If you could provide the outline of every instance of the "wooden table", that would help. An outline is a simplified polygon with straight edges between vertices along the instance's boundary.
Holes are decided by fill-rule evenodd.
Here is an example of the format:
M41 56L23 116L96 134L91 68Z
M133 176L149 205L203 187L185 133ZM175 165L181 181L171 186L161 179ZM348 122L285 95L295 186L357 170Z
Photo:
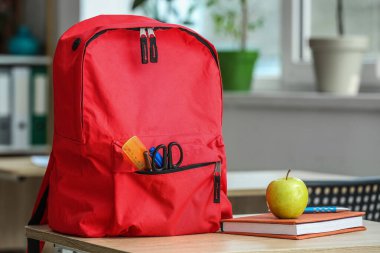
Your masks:
M265 196L265 192L268 185L271 181L276 179L281 178L286 176L286 170L267 170L265 171L232 171L228 172L228 196L231 197L256 196ZM295 170L289 175L299 178L303 180L337 180L352 179L355 177L326 173L313 172L309 171Z
M14 157L0 157L0 251L13 251L23 249L25 249L25 241L24 230L23 228L28 221L30 217L42 178L45 172L45 168L36 166L32 164L30 157Z
M33 164L30 157L0 157L0 178L4 179L17 180L22 180L28 178L42 178L44 174L46 169L44 167L40 167Z
M365 253L380 252L380 223L365 221L366 231L357 232L303 240L292 240L245 236L222 234L220 233L165 237L125 238L81 238L68 236L53 232L46 226L26 226L26 237L53 243L65 249L94 253L153 252L163 252L167 253L174 252L195 252L199 253L204 252L245 252L266 253L270 252L293 253L299 253L303 252L314 253L319 252L330 253L356 253L354 252Z

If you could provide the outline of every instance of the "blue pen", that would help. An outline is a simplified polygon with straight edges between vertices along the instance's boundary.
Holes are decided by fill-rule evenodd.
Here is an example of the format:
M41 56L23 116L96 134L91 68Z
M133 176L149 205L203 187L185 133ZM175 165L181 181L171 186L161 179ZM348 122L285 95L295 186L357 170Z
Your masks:
M323 206L321 207L306 207L304 211L304 213L332 213L339 212L350 211L350 209L348 208L343 207L329 206Z
M158 167L162 167L163 165L163 158L161 154L157 152L154 158L152 157L152 160L153 158L155 163ZM151 156L153 156L153 152L154 152L156 148L154 147L152 147L149 149L150 155Z

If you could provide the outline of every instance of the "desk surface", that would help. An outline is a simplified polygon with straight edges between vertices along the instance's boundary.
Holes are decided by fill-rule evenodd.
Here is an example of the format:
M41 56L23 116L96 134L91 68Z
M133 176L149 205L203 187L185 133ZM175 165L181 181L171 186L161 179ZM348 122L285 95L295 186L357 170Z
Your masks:
M0 178L4 178L8 179L19 180L26 178L35 177L43 177L43 176L45 172L45 168L36 166L31 162L31 158L29 157L13 157L5 158L7 157L5 157L0 158Z
M46 241L60 245L65 248L74 249L90 253L94 252L113 253L136 252L163 252L167 253L174 252L246 252L265 253L263 252L299 253L304 252L313 253L317 252L352 253L358 252L363 253L380 252L380 223L365 221L366 231L357 232L303 240L292 240L245 236L222 234L220 233L165 237L125 238L82 238L67 236L53 232L46 226L26 226L26 236L29 238Z

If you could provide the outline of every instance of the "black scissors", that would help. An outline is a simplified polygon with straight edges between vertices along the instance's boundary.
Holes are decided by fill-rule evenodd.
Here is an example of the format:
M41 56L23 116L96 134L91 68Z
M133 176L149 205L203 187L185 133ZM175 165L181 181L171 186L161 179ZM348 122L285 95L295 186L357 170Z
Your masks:
M158 171L176 169L180 166L183 160L183 151L181 145L176 142L170 142L167 147L163 144L159 145L155 148L151 148L152 166L152 170L154 171ZM178 149L179 153L179 157L178 161L174 164L173 165L173 160L172 151L174 146ZM160 150L162 150L162 155L161 157Z

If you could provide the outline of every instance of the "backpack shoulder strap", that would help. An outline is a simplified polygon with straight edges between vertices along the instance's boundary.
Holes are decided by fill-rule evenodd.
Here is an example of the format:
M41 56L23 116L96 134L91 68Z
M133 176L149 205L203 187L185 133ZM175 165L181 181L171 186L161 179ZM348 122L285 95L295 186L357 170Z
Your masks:
M49 190L49 184L51 171L54 166L54 157L51 152L48 165L38 194L37 199L35 203L32 215L27 225L35 225L46 224L48 223L47 216L47 206ZM37 240L31 239L28 238L27 245L28 253L41 253L44 243Z

